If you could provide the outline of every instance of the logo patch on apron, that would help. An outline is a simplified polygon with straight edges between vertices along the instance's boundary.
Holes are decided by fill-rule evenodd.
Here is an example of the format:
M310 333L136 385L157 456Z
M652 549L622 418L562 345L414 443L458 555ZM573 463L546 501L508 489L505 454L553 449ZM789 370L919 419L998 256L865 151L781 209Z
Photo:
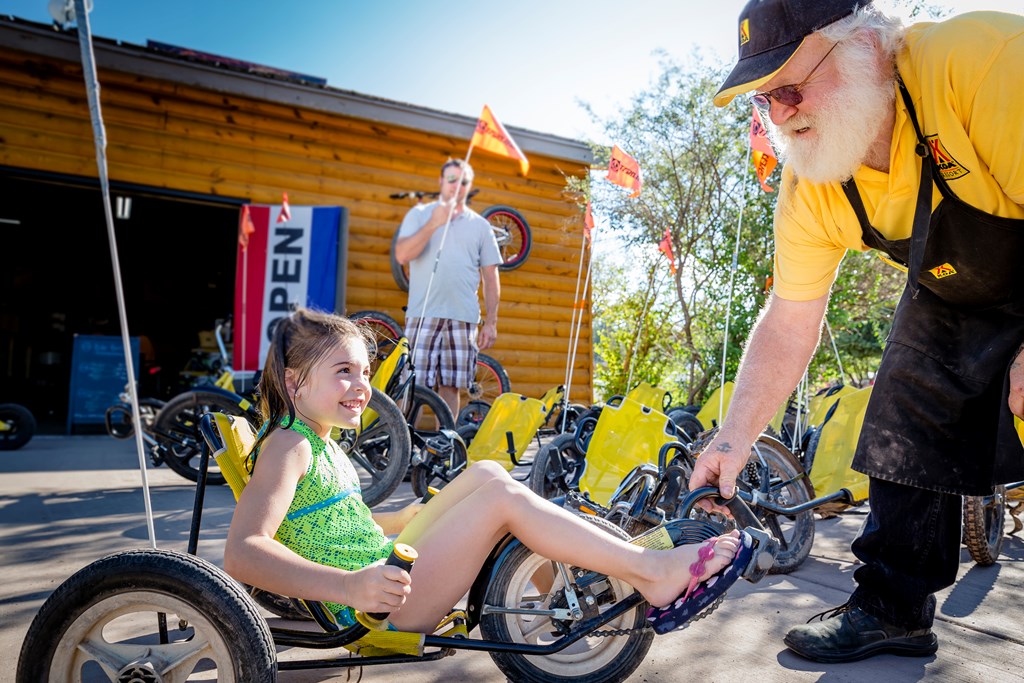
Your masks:
M942 143L937 134L926 136L926 140L937 167L943 179L947 181L956 179L967 175L970 171L961 165L948 151Z
M957 272L953 266L947 262L941 265L927 271L934 275L936 279L941 279L956 274Z

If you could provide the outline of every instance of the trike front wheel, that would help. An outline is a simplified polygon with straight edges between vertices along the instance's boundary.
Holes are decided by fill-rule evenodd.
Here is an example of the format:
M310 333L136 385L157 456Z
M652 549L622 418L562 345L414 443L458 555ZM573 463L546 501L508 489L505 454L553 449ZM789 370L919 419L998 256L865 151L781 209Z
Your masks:
M194 556L160 550L140 550L114 554L88 565L58 587L42 607L30 626L21 650L16 677L17 683L93 680L139 681L185 681L193 673L233 683L270 683L276 680L276 653L269 629L256 607L236 583L215 566Z
M497 652L490 653L497 666L512 681L532 683L614 683L626 680L642 662L652 643L655 632L646 626L646 601L603 626L602 630L622 629L622 635L586 635L557 653L543 656L530 656ZM565 587L555 563L534 553L525 546L517 543L495 570L484 600L486 606L539 611L565 607ZM491 613L483 615L480 625L483 637L488 640L539 645L547 644L572 631L573 623L538 614ZM580 601L596 612L606 610L635 591L631 586L611 577L576 591L584 598ZM626 533L601 519L583 516L610 533L626 539ZM569 573L575 577L577 569L572 567Z

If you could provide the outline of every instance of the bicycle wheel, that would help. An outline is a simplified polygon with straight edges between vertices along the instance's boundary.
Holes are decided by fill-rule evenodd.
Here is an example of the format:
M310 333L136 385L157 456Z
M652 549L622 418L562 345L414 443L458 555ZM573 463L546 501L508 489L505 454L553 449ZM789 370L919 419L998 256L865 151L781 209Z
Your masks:
M524 613L487 613L482 616L480 626L484 639L510 643L547 644L567 634L573 634L575 623L536 613L544 610L563 609L567 606L566 587L557 564L532 552L529 548L517 542L512 548L505 551L495 569L484 598L485 606L523 610ZM643 662L655 636L646 621L647 602L642 602L600 628L604 630L622 629L616 636L592 635L584 636L559 652L544 656L531 656L498 652L489 653L497 666L511 681L531 683L614 683L624 681ZM583 587L572 584L586 620L596 616L635 592L631 586L611 576L589 582ZM623 539L628 538L623 532L604 520L587 515L582 518ZM566 567L572 577L584 575L586 570Z
M357 434L355 430L341 430L338 443L345 449L359 475L363 501L369 507L373 507L386 499L399 485L410 463L411 449L409 426L403 414L392 400L377 388L373 388L368 408L376 413L377 417Z
M376 372L378 365L391 354L400 338L404 336L403 326L390 316L380 311L364 310L349 315L350 320L366 328L372 336L375 348L370 357L371 369L371 375Z
M508 376L501 364L494 358L482 353L478 353L474 380L468 391L470 401L481 401L491 405L500 394L510 392L511 386Z
M525 218L516 210L508 206L500 205L495 205L484 210L481 215L492 225L503 261L499 266L500 270L507 271L521 267L529 255L532 247L532 232Z
M683 439L683 443L692 443L695 438L703 431L703 426L694 414L687 411L681 408L673 408L668 411L667 416L678 428Z
M247 399L236 394L213 388L190 390L173 398L160 409L150 430L151 435L156 439L161 456L171 470L192 481L198 481L202 439L199 430L199 422L203 415L217 412L229 415L245 417L256 430L259 426L259 417ZM211 457L207 480L208 484L222 485L226 481Z
M979 566L989 566L997 562L1005 534L1006 504L1006 488L1002 485L998 485L991 496L963 496L963 539L972 557Z
M16 450L27 444L34 434L36 427L35 418L29 410L18 404L0 404L0 422L4 423L0 429L0 450Z
M195 556L161 550L135 550L105 557L83 568L58 587L34 617L21 649L15 680L19 683L96 680L137 681L185 681L191 674L230 683L271 683L276 680L276 652L269 628L250 597L219 568ZM157 625L167 624L163 639Z
M564 495L570 491L578 491L585 461L585 456L576 448L574 432L566 432L557 436L539 449L534 459L529 480L529 486L536 493L542 497L549 499Z
M407 265L404 266L397 261L395 254L396 245L399 237L398 229L396 229L391 245L390 254L390 267L393 278L400 291L409 292L409 274Z

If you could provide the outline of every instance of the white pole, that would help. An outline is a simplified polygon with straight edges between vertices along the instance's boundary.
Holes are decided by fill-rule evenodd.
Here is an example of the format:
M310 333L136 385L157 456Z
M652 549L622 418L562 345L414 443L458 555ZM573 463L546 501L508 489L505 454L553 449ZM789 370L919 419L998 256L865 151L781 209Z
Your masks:
M131 350L123 287L120 275L119 260L110 199L110 192L106 156L106 138L99 97L99 85L92 46L90 25L84 0L74 0L84 77L94 135L98 170L106 222L125 359L130 399L132 404L135 437L142 481L147 527L151 548L157 549L142 433L142 424L139 407L133 360Z

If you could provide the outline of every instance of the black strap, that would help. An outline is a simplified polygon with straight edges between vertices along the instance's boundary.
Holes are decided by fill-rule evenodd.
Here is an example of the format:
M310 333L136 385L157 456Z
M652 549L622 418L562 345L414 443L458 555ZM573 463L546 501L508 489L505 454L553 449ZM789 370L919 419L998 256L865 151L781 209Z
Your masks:
M933 172L929 149L918 123L911 97L901 78L897 78L900 93L915 131L918 141L915 151L922 159L921 166L921 176L913 222L908 269L908 284L916 300L919 291L919 278L928 237L931 215L931 204L933 181Z

